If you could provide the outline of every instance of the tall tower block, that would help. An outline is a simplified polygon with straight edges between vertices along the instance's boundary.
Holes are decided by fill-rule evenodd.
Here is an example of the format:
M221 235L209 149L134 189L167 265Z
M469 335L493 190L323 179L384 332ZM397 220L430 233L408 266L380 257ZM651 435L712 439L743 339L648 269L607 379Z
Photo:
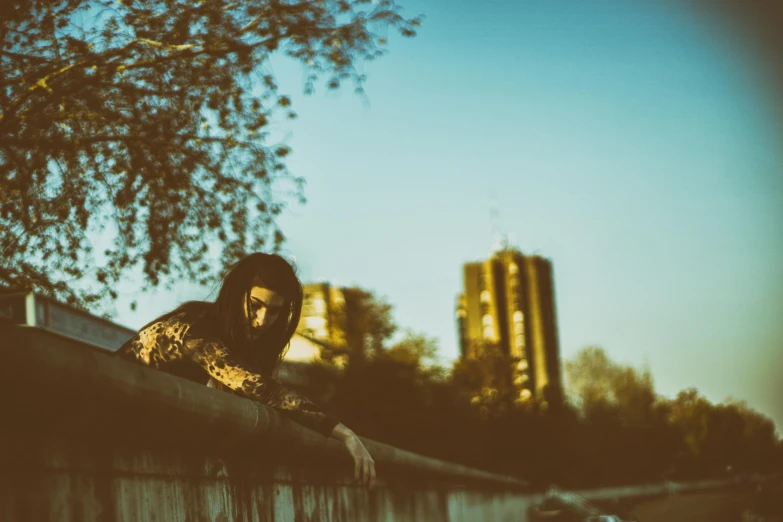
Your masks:
M538 255L528 256L506 245L488 259L463 265L464 290L458 299L457 311L461 356L468 359L475 358L489 345L497 346L503 354L510 358L509 378L520 401L534 399L542 401L553 393L560 394L562 390L553 270L551 261Z

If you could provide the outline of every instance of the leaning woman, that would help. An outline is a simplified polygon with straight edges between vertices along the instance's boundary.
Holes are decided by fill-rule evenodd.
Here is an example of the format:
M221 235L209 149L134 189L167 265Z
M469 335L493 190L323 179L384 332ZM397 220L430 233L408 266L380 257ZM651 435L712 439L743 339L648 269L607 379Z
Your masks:
M213 387L229 390L277 409L298 423L342 442L354 460L355 476L360 483L372 488L375 482L375 468L373 460L359 438L349 429L301 395L285 387L272 378L299 323L303 298L302 286L292 266L280 255L256 253L239 260L228 272L215 302L189 302L147 324L117 352L119 357L136 362Z

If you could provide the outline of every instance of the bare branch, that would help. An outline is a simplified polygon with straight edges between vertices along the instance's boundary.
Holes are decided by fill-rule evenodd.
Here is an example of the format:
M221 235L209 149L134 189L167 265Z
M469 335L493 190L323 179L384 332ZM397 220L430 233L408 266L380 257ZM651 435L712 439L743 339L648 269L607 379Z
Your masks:
M71 139L53 138L38 138L32 137L28 138L0 137L0 146L18 148L37 148L48 151L71 150L75 146L102 143L142 143L152 145L166 145L176 141L184 142L191 141L199 141L205 143L213 143L237 145L246 148L253 148L258 146L251 142L225 138L183 134L175 135L166 138L136 135L132 136L124 135L95 136L83 137L75 136Z

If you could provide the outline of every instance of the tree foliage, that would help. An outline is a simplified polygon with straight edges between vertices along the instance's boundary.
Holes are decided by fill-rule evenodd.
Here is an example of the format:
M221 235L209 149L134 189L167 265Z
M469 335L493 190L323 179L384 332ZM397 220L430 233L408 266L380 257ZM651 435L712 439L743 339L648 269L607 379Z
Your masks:
M344 374L330 377L336 380L329 396L319 398L327 408L363 435L415 452L499 473L516 476L542 488L554 483L567 487L592 487L726 476L727 471L783 471L783 442L777 437L772 421L741 403L712 404L692 389L683 391L673 400L656 395L649 372L617 364L599 347L586 348L566 362L571 389L580 399L554 408L519 407L501 392L502 379L493 381L489 375L507 364L501 352L485 345L482 359L456 362L448 379L430 371L426 363L436 348L435 342L424 337L412 334L363 360L352 360Z
M463 398L476 407L482 416L500 415L507 411L514 403L515 395L510 378L511 358L505 354L497 344L474 341L470 353L476 353L475 357L461 359L455 362L452 371L452 379Z
M0 215L0 283L36 288L75 304L90 306L117 296L114 290L122 275L135 267L142 269L146 288L182 277L204 284L215 282L226 267L247 252L277 248L285 238L275 221L289 197L303 199L303 179L289 174L284 162L291 149L272 140L269 124L279 117L295 117L289 97L279 93L276 80L265 65L276 51L302 63L308 72L304 92L312 92L320 78L331 90L350 80L359 91L364 80L354 64L382 56L389 27L411 37L420 20L401 16L401 9L392 0L214 0L193 2L182 0L13 0L0 7ZM111 235L110 247L95 252L86 230ZM80 284L86 275L94 276L98 290Z
M349 353L355 356L364 357L371 353L377 353L383 350L386 342L396 332L397 326L392 316L392 305L384 298L376 296L374 292L357 287L343 288L345 306L344 310L345 318L346 342Z
M651 409L656 399L651 373L647 370L639 371L631 367L620 365L612 361L601 347L589 347L580 351L574 358L565 363L569 392L580 410L589 416L603 410L613 408L618 411L630 422L634 421L639 422Z
M741 470L764 470L773 465L775 452L783 448L783 443L777 439L774 422L740 402L728 402L714 406L695 389L690 388L680 392L675 399L665 402L669 423L676 432L679 441L676 466L685 476L696 476L703 472L716 473L729 467Z
M420 370L429 369L437 373L439 370L436 365L438 348L436 339L417 333L409 329L407 329L403 338L384 351L379 354L379 356L388 358L398 363Z

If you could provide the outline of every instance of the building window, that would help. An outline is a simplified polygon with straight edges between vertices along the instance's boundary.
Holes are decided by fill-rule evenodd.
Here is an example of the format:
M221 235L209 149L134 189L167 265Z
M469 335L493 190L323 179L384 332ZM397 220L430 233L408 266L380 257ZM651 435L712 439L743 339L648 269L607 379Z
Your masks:
M480 301L483 303L489 303L491 300L491 295L489 291L485 290L481 292L480 297Z
M483 335L485 339L494 339L495 335L495 331L493 327L494 326L488 325L483 328Z
M509 274L517 274L518 272L518 266L515 262L511 262L508 268Z

